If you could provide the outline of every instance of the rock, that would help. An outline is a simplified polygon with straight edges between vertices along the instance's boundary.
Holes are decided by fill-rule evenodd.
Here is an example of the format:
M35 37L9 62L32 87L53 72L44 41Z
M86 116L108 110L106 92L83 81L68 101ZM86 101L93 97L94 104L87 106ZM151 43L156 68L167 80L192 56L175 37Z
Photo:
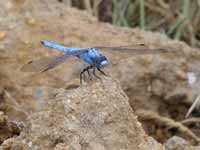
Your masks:
M108 149L117 150L131 150L135 149L140 150L146 150L150 149L157 150L164 150L164 147L150 137L146 135L128 103L128 98L117 83L110 78L106 78L101 82L96 82L90 85L83 85L77 88L64 91L63 90L59 91L55 97L49 100L42 110L29 116L27 126L18 137L7 140L0 146L1 150L5 147L13 150L17 148L33 150L54 150L52 149L61 150L83 149L92 150L104 150Z
M70 60L65 64L45 74L35 75L24 73L20 71L21 66L27 62L34 59L40 58L44 56L51 56L59 53L55 50L45 48L40 45L40 40L45 39L53 41L71 47L88 47L96 45L136 45L139 43L143 43L147 45L151 48L166 48L173 53L167 54L143 55L107 53L104 53L108 58L110 66L105 67L106 71L115 78L119 79L123 88L130 98L130 102L133 108L141 109L140 105L146 108L150 108L154 111L159 112L159 108L162 104L164 99L166 104L170 97L177 97L176 92L182 87L185 96L181 103L191 104L199 92L199 76L200 72L199 68L200 60L199 62L200 55L199 51L191 48L181 42L171 40L164 36L157 33L148 32L137 29L121 28L106 24L100 23L93 17L85 12L68 7L56 0L49 0L23 1L17 2L10 0L1 0L0 4L2 8L0 15L1 24L0 31L7 34L1 41L0 61L1 77L0 82L2 86L8 89L16 100L25 105L24 109L27 111L34 110L38 105L33 96L35 92L40 86L63 87L71 80L79 77L79 73L82 69L79 64L73 65L74 60ZM192 86L188 85L188 79L186 75L189 72L193 72L197 79ZM130 58L122 59L124 55ZM148 103L150 98L152 103ZM153 85L153 91L150 90ZM135 105L138 101L139 105ZM170 112L166 112L170 116ZM182 117L184 116L184 110Z
M196 49L191 48L182 42L168 39L167 37L158 33L154 33L135 29L116 27L109 24L97 22L97 19L83 11L71 8L56 0L36 0L32 1L26 0L0 0L1 11L0 12L0 20L1 24L0 29L0 86L10 94L10 98L0 105L5 114L12 120L20 120L25 122L26 117L33 112L43 109L43 105L49 98L49 87L54 88L64 88L69 89L77 86L77 82L82 66L74 59L70 59L64 64L50 71L43 74L32 74L21 72L20 67L29 61L48 56L53 56L59 54L56 50L45 48L40 45L40 40L47 39L69 47L89 47L99 45L117 46L124 45L134 45L142 43L146 44L151 48L166 48L173 53L166 54L141 55L101 52L108 58L109 64L104 70L111 76L119 80L122 87L128 96L131 107L135 110L146 109L177 120L183 120L188 109L199 93L200 89L200 71L199 67L200 63L200 52ZM200 134L199 127L194 126L194 131ZM13 98L18 105L14 105L9 103ZM195 110L197 116L200 114L198 110Z
M25 121L27 116L26 111L23 111L23 108L18 103L15 98L12 97L12 96L6 89L0 88L0 111L3 111L1 112L6 114L6 116L10 119L8 120L13 120L18 122L23 121Z
M196 147L191 146L189 142L182 138L177 136L174 136L169 139L168 140L165 144L168 150L197 150L195 149L199 147L196 146Z
M23 125L21 123L17 122L12 122L8 120L8 116L7 116L2 112L0 110L0 143L2 143L7 139L9 138L18 136L20 132L22 129Z

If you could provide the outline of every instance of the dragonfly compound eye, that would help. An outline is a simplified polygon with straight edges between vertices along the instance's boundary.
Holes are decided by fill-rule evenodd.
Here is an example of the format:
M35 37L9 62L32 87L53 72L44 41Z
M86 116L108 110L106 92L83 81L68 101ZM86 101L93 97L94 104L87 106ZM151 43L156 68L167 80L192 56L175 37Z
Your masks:
M105 56L101 56L100 59L100 65L101 67L106 65L107 63L107 58Z

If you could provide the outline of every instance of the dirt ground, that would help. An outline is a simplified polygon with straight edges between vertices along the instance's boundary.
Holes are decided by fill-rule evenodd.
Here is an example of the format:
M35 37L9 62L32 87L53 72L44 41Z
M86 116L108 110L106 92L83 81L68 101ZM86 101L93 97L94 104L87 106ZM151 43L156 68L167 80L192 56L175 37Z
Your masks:
M9 123L14 122L17 127L9 124L8 134L1 130L1 143L10 137L17 136L22 125L30 114L42 110L44 105L52 95L52 91L62 88L66 90L75 87L79 87L79 73L84 65L76 59L72 59L55 69L42 74L25 73L20 71L22 65L31 60L47 56L51 56L59 54L56 50L45 48L40 45L40 40L45 39L59 43L69 47L89 47L99 45L105 45L112 46L145 44L152 48L164 48L169 50L169 53L164 54L144 55L136 55L130 56L130 54L114 53L105 52L104 55L108 56L109 64L104 70L113 78L119 81L120 85L128 96L130 105L141 121L146 132L160 142L164 143L174 135L180 136L193 145L199 145L200 139L199 120L191 121L185 120L185 116L189 108L197 97L200 89L199 83L200 71L199 67L200 61L200 54L199 49L193 49L181 42L169 40L166 36L156 33L142 31L138 29L134 29L115 27L109 24L99 23L95 18L83 11L69 8L55 0L34 1L14 0L1 0L0 5L2 8L0 11L0 74L0 109L4 118L8 119ZM189 117L200 117L200 111L197 106Z

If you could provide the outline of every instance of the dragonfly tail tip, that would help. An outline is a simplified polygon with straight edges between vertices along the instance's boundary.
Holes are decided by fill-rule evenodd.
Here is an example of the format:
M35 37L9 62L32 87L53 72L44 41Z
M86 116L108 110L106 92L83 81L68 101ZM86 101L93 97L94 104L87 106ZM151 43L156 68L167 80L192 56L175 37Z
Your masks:
M47 40L42 40L39 42L43 45L45 45L45 41Z

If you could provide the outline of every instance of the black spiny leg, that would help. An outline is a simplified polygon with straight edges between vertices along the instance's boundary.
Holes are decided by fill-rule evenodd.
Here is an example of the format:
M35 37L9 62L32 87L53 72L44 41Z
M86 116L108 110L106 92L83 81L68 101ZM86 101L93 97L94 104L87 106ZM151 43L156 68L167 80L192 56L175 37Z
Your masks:
M97 68L98 71L105 76L109 76L107 74L103 72L100 68Z
M83 69L80 74L80 84L82 84L82 75L84 74L85 70L86 69Z
M89 71L92 67L93 68L92 64L91 66L89 66L87 67L87 71L90 81L92 81L92 78Z
M89 76L90 80L92 80L89 70L90 69L94 66L89 66L85 68L81 71L80 76L80 84L82 84L83 77L82 79L83 74L87 71L87 72Z
M96 67L93 67L93 75L100 80L102 79L98 76L97 76L95 71Z
M100 80L102 79L100 77L96 75L95 70L97 68L98 71L105 76L109 76L101 70L101 69L96 67L97 66L92 65L90 66L89 66L83 69L80 74L80 84L82 84L83 79L82 75L83 76L86 71L87 71L88 75L90 80L92 81L92 78L90 73L89 70L93 68L93 75Z

